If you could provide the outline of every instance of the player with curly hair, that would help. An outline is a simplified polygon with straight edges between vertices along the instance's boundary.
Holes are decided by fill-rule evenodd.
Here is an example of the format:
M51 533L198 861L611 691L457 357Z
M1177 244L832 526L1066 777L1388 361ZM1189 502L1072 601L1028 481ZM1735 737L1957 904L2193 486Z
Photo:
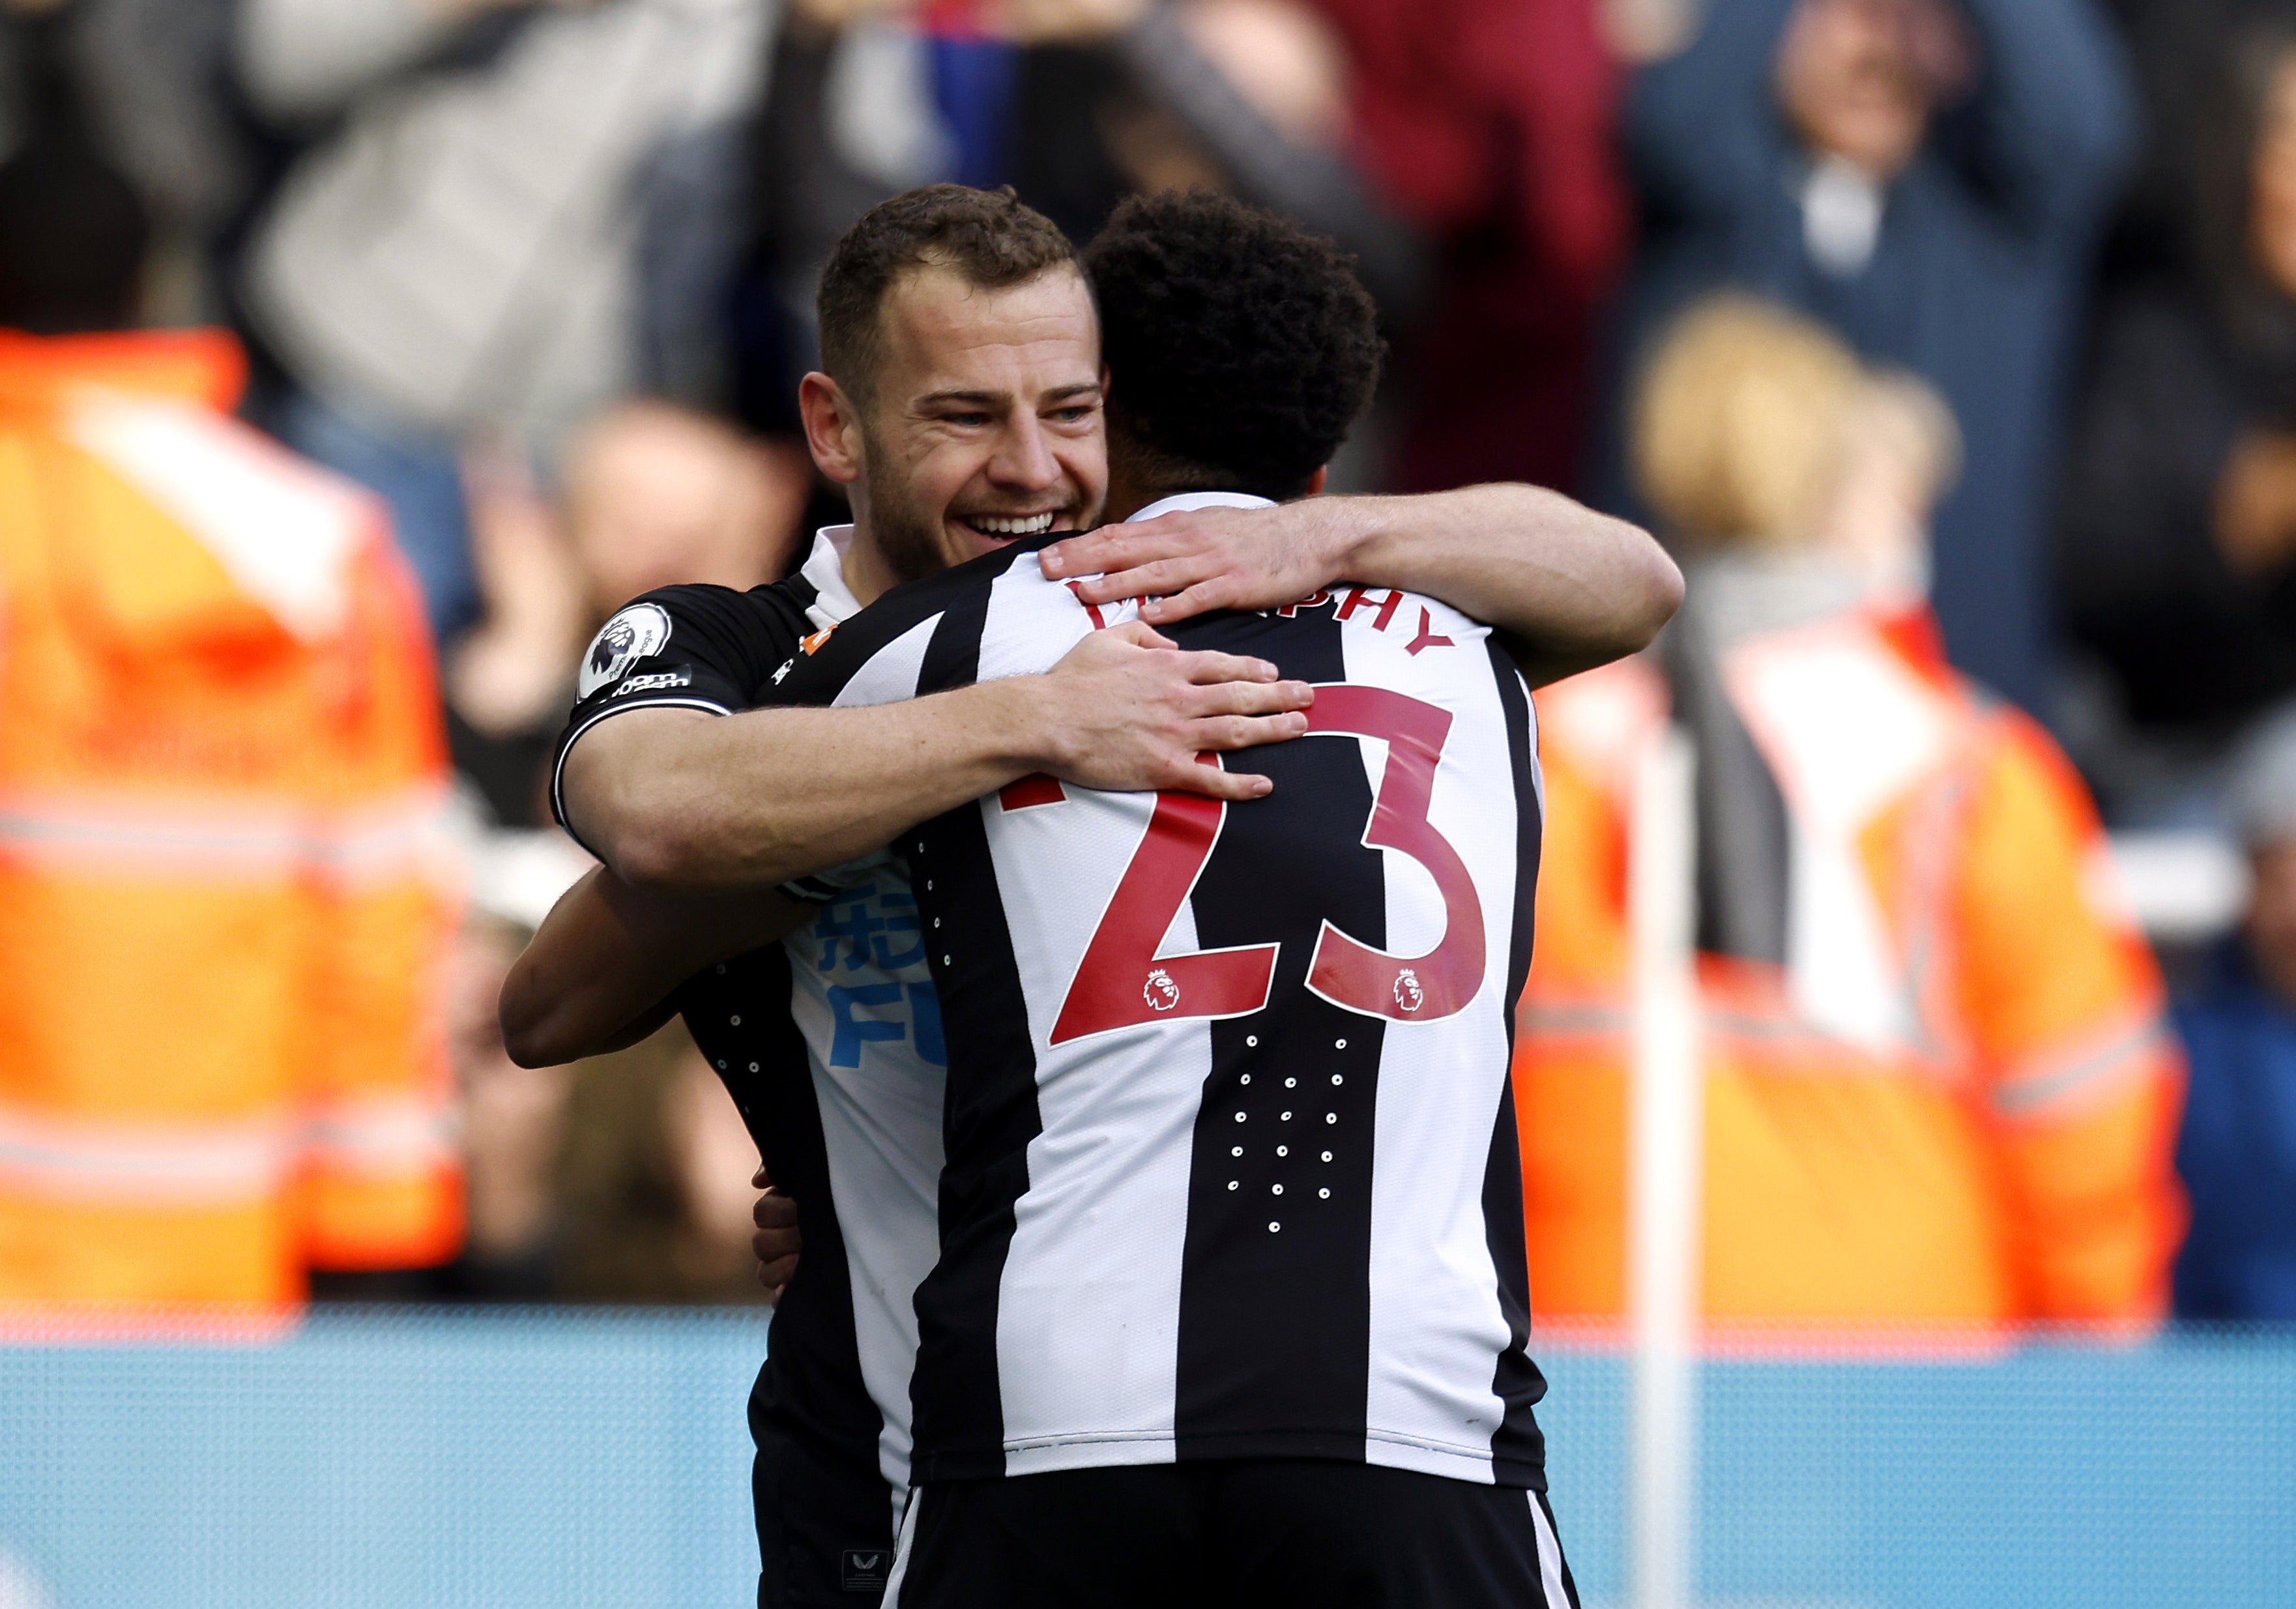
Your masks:
M1563 1602L1532 1405L1503 1017L1521 973L1535 825L1523 812L1533 683L1633 650L1672 612L1679 579L1645 536L1531 487L1485 487L1419 498L1308 497L1374 384L1382 349L1370 305L1333 249L1272 217L1204 195L1131 202L1092 251L1117 369L1103 456L1098 326L1082 275L1016 202L939 186L887 202L841 246L822 290L824 359L803 394L816 460L852 488L857 525L821 539L803 642L727 625L742 597L678 587L635 603L562 747L564 807L609 862L554 910L504 990L512 1054L537 1064L588 1053L682 1009L799 1204L805 1236L754 1407L764 1604L832 1603L884 1585L896 1515L926 1515L904 1603ZM1167 723L1185 777L1098 784L995 743L990 772L936 759L981 699L1055 702L1086 725L1118 726L1128 681L1175 663L1257 664L1260 635L1293 677L1346 683L1351 665L1464 698L1460 735L1428 701L1356 686L1324 701L1341 737L1385 737L1401 769L1378 783L1351 740L1261 748L1271 777L1203 765L1185 724ZM1251 1146L1249 1194L1233 1136L1199 1146L1177 1110L1235 1093L1206 1082L1213 1034L1271 1129L1297 1118L1320 1137ZM634 825L718 847L725 856L652 871L619 841ZM1161 1114L1141 1128L1110 1072L1160 1067ZM1103 469L1109 505L1130 521L1064 541L1062 529ZM1370 1208L1416 1156L1437 1193L1398 1218ZM902 735L878 772L853 768L834 748L862 727ZM1068 464L1078 497L985 495L1025 470L1055 484ZM1390 1087L1447 1081L1466 1101L1374 1102L1388 1064ZM1087 685L1055 669L1093 653L1136 668ZM1221 1219L1281 1197L1297 1211L1239 1235ZM1444 1129L1434 1152L1383 1125L1406 1110ZM1006 827L1046 833L1043 853L1008 866ZM1225 948L1211 935L1239 920L1274 937ZM1447 1362L1417 1366L1423 1316ZM1013 389L1040 368L1056 387L1034 403ZM1327 910L1353 937L1323 947L1314 930ZM1030 632L997 600L1025 602L1049 630ZM1431 884L1372 846L1437 868ZM1070 951L1101 921L1092 967Z
M1338 580L1267 609L1210 612L1169 628L1183 647L1259 656L1316 691L1303 737L1255 752L1275 791L1226 805L1027 782L918 827L892 846L915 901L948 1076L939 1262L915 1293L921 1343L911 1384L915 1480L888 1600L900 1609L1201 1604L1572 1609L1576 1601L1546 1497L1506 1047L1525 964L1540 831L1528 686L1483 623L1421 594ZM1103 311L1111 513L1137 526L1177 512L1243 511L1308 496L1373 395L1384 350L1373 304L1332 243L1221 195L1174 193L1128 201L1084 255ZM1029 541L889 594L797 666L778 695L809 703L919 697L979 675L1024 673L1142 609L1124 580L1061 584ZM878 858L815 881L819 898L885 870Z

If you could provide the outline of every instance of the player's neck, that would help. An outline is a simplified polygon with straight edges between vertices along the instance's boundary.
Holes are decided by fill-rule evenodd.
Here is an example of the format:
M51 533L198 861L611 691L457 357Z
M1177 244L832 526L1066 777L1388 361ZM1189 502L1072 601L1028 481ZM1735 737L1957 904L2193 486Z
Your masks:
M1128 520L1144 509L1168 497L1206 489L1201 486L1165 485L1136 482L1112 467L1105 505L1103 523L1115 523Z

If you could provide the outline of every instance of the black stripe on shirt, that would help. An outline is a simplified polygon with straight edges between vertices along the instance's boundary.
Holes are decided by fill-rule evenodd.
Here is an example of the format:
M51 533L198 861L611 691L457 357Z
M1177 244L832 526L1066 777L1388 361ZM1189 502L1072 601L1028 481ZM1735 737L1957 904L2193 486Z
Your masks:
M1500 1483L1546 1490L1543 1436L1532 1412L1546 1384L1527 1351L1530 1316L1519 1134L1510 1076L1503 1089L1483 1185L1482 1205L1488 1251L1496 1272L1499 1300L1511 1340L1497 1359L1492 1388L1504 1405L1501 1423L1493 1434L1494 1478ZM1542 833L1533 778L1535 763L1529 695L1513 661L1494 641L1489 653L1508 736L1511 767L1515 784L1516 876L1504 1014L1512 1064L1515 1012L1527 974L1532 948L1534 900Z
M676 997L690 1033L731 1092L775 1185L798 1202L804 1247L797 1270L775 1307L767 1359L755 1384L750 1409L753 1425L769 1425L796 1439L817 1464L852 1471L850 1479L875 1481L890 1529L890 1491L877 1469L877 1449L883 1422L862 1372L849 1263L831 1185L821 1114L803 1039L791 1015L791 978L785 951L775 943L696 974ZM873 1535L853 1537L853 1545L873 1545Z
M1324 919L1374 948L1386 943L1384 856L1361 841L1374 802L1357 738L1332 735L1257 749L1230 758L1233 768L1269 775L1276 787L1267 798L1227 806L1218 841L1192 896L1199 947L1212 949L1275 941L1281 945L1267 1009L1211 1024L1212 1061L1193 1134L1179 1301L1175 1454L1181 1459L1264 1455L1364 1457L1369 1375L1371 1218L1375 1101L1385 1022L1337 1007L1307 990L1305 980ZM1341 626L1326 612L1290 620L1253 614L1218 615L1168 629L1183 647L1266 657L1287 677L1320 684L1346 680Z
M993 582L1021 556L1073 533L1060 532L1020 541L939 573L893 587L793 661L783 677L765 688L760 702L780 705L827 706L875 655L922 622L945 611L968 614L969 624L952 632L945 627L935 631L916 692L920 695L967 685L977 677L980 637L986 623L986 606Z
M912 1390L916 1454L913 1480L922 1482L1001 1475L1004 1469L1003 1415L996 1341L1000 1285L1016 1226L1015 1205L1028 1187L1027 1151L1042 1127L1027 1005L980 805L972 801L925 824L902 840L925 932L949 1061L939 1212L942 1259L915 1294L921 1345ZM991 592L977 581L947 596L922 599L918 607L947 606L922 661L919 694L964 685L974 680Z

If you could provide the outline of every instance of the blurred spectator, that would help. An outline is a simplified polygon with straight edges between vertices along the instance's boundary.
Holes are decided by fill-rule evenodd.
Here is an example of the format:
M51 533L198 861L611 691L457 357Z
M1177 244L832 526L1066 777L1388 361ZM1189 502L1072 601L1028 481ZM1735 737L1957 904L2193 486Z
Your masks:
M187 324L214 317L221 300L207 280L204 253L210 238L240 203L250 182L242 135L220 92L219 77L226 53L230 0L0 0L0 158L28 133L26 117L49 93L37 80L47 74L67 81L96 145L136 188L152 230L141 308L149 322Z
M1373 460L1341 466L1349 477L1418 491L1501 478L1574 485L1582 465L1590 351L1587 334L1613 285L1626 244L1627 207L1612 145L1616 78L1589 0L1012 0L996 25L1024 49L1011 73L1010 152L1002 174L1080 240L1095 231L1121 193L1200 185L1223 189L1298 218L1352 251L1398 342L1397 380L1363 450ZM953 135L908 148L962 162L964 142ZM946 78L931 78L945 127L955 131ZM769 119L800 103L775 94ZM945 174L912 167L901 184Z
M673 1023L636 1047L578 1064L556 1173L564 1219L557 1292L576 1301L758 1303L767 1300L750 1245L758 1154L726 1089L679 1024Z
M2061 566L2069 616L2077 637L2109 670L2115 702L2135 728L2120 751L2103 748L2092 768L2119 784L2136 812L2178 810L2174 787L2146 799L2145 743L2202 768L2242 718L2296 691L2296 21L2243 33L2222 55L2220 78L2197 130L2189 271L2130 290L2108 312L2074 434L2061 507Z
M1640 487L1685 546L1690 600L1663 641L1664 668L1629 661L1540 694L1546 809L1535 954L1515 1062L1533 1282L1544 1314L1619 1315L1624 1293L1627 945L1625 891L1630 775L1669 706L1696 742L1700 973L1706 1079L1704 1303L1710 1315L1751 1319L2128 1319L2161 1314L2183 1210L2169 1164L2180 1079L2151 955L2106 896L2103 840L2078 779L2038 727L1948 670L1921 592L1929 508L1953 472L1956 434L1937 394L1913 377L1870 370L1820 325L1730 296L1696 307L1660 344L1634 411Z
M230 420L245 369L239 348L217 332L131 335L148 227L136 192L104 161L68 100L34 106L29 135L0 168L0 1299L283 1302L302 1294L307 1268L383 1271L448 1258L462 1235L461 1183L447 1131L451 1093L433 994L453 907L439 860L446 758L420 604L376 502Z
M797 376L811 365L812 282L831 244L867 205L913 185L951 176L988 185L1009 182L1078 239L1089 237L1124 193L1196 185L1229 190L1300 218L1357 253L1364 278L1392 318L1409 319L1427 289L1427 245L1406 220L1380 201L1346 147L1348 64L1332 26L1299 0L1029 0L972 14L968 8L799 0L777 43L758 149L756 270L775 309L779 334L752 342L773 375L745 386L753 423L784 424Z
M1431 241L1438 261L1423 320L1398 332L1399 414L1384 481L1398 492L1437 489L1481 480L1516 479L1569 488L1581 481L1589 404L1590 332L1608 301L1627 246L1628 210L1615 152L1616 77L1597 25L1595 0L1314 0L1346 48L1351 148L1371 176L1374 192Z
M457 945L448 1014L462 1099L470 1201L466 1253L439 1284L439 1293L472 1300L661 1302L763 1302L750 1242L758 1152L724 1087L676 1023L631 1048L562 1068L521 1069L504 1053L496 1010L503 981L527 934L499 921L478 917L466 924Z
M2243 756L2234 803L2254 872L2254 889L2243 931L2222 944L2206 985L2176 1010L2191 1063L2191 1086L2177 1161L2193 1203L2192 1229L2176 1268L2176 1305L2179 1316L2197 1318L2296 1320L2296 717L2284 715L2258 734Z
M1968 445L1963 480L1937 512L1935 602L1955 663L2028 707L2043 707L2047 665L2043 529L2067 334L2091 244L2130 141L2129 98L2113 38L2086 0L1741 0L1710 5L1696 38L1679 57L1644 70L1628 96L1628 151L1646 202L1647 235L1628 321L1637 348L1699 291L1730 283L1809 313L1868 356L1915 370L1944 393Z
M476 784L500 825L529 827L545 825L543 763L571 699L581 647L612 611L639 593L681 581L747 588L777 579L792 563L811 469L794 445L757 442L713 417L654 400L613 406L574 434L564 456L562 498L555 505L535 486L522 453L501 439L476 439L463 457L484 618L448 654L447 681L453 751L458 768Z
M636 276L648 165L679 135L724 119L747 99L763 44L764 0L242 0L236 53L248 92L274 118L332 130L288 176L250 251L247 297L261 333L293 378L275 423L290 442L389 497L441 642L469 623L480 609L457 451L467 432L493 426L547 457L566 431L633 388L642 330Z
M473 913L458 935L449 974L448 1030L461 1103L469 1227L463 1256L441 1283L444 1293L492 1301L541 1300L554 1296L559 1221L554 1166L562 1141L571 1069L521 1069L505 1053L496 1009L502 984L527 935L518 930Z

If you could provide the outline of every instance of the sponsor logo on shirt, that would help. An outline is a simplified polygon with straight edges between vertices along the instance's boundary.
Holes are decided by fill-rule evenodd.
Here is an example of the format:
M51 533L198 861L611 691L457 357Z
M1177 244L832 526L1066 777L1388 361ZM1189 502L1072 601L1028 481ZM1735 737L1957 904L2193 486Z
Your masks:
M611 696L618 698L637 693L687 686L693 679L689 669L682 669L676 670L653 673L628 677L617 686Z
M872 881L838 895L821 911L808 932L818 950L813 965L824 981L832 1024L832 1043L824 1062L831 1068L859 1068L864 1045L874 1042L908 1043L924 1063L946 1068L947 1057L937 992L928 972L924 932L914 894L906 887L881 887Z
M656 603L638 603L625 608L611 618L593 640L585 657L578 685L578 697L586 698L601 688L623 677L636 662L659 653L668 642L673 628L668 612Z
M800 644L801 652L808 656L812 656L829 641L837 628L832 625L803 637Z

